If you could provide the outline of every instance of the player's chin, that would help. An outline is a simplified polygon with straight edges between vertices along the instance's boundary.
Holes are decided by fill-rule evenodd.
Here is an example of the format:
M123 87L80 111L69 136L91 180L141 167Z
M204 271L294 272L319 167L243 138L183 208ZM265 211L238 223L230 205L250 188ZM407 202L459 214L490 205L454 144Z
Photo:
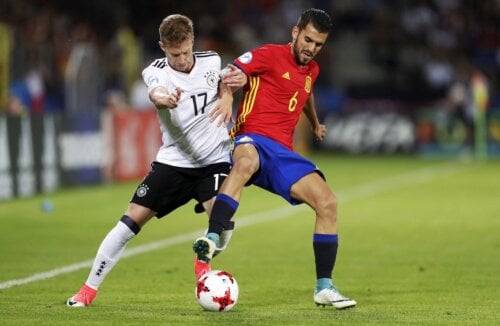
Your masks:
M301 57L301 62L299 62L303 65L306 65L310 63L313 58L311 56L303 55Z
M181 72L189 72L189 65L171 65L174 70Z

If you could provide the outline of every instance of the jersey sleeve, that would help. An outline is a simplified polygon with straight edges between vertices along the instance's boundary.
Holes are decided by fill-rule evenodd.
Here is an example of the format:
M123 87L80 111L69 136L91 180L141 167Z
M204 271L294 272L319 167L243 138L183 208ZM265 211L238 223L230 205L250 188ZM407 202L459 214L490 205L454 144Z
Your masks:
M143 70L142 75L144 81L146 85L149 92L155 88L161 86L166 87L167 83L167 74L162 71L166 66L166 59L157 59L147 67Z
M272 53L268 46L264 46L254 49L243 54L236 59L235 58L234 64L240 68L244 72L248 75L254 75L261 74L267 71L269 67L269 62L272 62Z

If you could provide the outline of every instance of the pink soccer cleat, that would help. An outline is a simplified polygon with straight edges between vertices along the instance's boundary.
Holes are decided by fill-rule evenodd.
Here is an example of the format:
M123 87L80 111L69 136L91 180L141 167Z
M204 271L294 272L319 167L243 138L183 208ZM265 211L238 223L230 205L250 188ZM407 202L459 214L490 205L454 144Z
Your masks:
M97 294L97 290L95 290L84 284L81 288L78 293L77 293L72 297L67 300L66 305L72 307L84 307L90 305L96 296Z
M196 257L195 255L194 264L194 269L197 281L201 276L202 276L208 272L212 271L211 270L210 262L206 262L202 260L198 259L197 255Z

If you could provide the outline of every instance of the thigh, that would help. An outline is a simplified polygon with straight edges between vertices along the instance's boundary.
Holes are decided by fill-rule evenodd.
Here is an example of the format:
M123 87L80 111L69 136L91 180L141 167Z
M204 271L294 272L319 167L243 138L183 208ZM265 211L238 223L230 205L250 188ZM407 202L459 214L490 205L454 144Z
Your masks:
M203 203L209 200L215 196L218 192L223 182L228 175L230 171L230 163L218 163L200 169L193 174L190 181L193 185L193 198L197 200L198 202Z
M128 206L126 211L125 214L126 215L132 219L135 223L141 227L147 223L151 218L157 214L157 212L152 210L151 209L135 203L131 202Z
M157 217L162 217L167 214L186 203L193 198L192 191L195 185L191 178L185 175L182 168L174 167L169 165L153 162L151 170L148 174L138 186L132 198L131 203L139 205L155 211Z
M321 173L317 168L315 164L284 146L266 137L258 135L251 135L252 143L255 147L259 155L260 163L260 168L249 181L258 186L282 197L289 202L294 205L302 203L303 201L293 197L291 193L292 186L307 175L312 174L323 177Z
M317 173L309 173L300 179L292 185L290 191L292 198L300 202L303 202L314 208L318 207L319 203L323 202L327 199L334 196L333 193L321 175Z

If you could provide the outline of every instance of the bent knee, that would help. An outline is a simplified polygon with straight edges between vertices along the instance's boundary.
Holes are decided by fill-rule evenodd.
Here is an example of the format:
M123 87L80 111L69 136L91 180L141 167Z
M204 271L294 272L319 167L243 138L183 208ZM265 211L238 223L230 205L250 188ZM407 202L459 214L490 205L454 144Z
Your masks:
M246 176L249 178L257 171L259 167L258 162L248 157L242 157L233 162L232 172L233 171L239 174L239 175Z
M318 215L327 217L328 218L336 220L337 214L337 199L335 195L331 194L326 196L325 196L320 199L316 210L317 210Z

